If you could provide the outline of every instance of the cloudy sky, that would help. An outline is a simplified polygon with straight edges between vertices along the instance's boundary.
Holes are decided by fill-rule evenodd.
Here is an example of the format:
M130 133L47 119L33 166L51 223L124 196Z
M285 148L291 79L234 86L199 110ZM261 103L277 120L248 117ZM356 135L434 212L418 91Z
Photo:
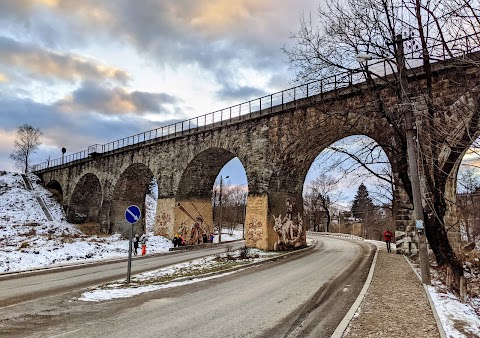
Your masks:
M18 126L27 123L42 130L42 148L32 157L33 163L44 162L49 156L53 159L61 156L61 147L67 148L67 154L87 149L90 144L101 144L177 121L200 115L289 87L293 75L289 72L286 58L281 49L289 40L290 33L298 29L300 15L316 11L318 0L111 0L1 0L0 5L0 170L17 170L9 158Z

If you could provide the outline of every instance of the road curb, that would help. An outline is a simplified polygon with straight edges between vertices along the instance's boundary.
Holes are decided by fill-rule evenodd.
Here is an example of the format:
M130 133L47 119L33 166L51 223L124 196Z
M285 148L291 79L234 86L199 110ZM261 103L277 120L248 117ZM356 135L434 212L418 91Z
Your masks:
M436 323L441 338L447 338L446 334L435 306L431 297L430 293L428 289L428 285L422 283L422 281L421 277L417 272L412 264L406 256L404 256L404 257L406 261L413 271L419 280L422 285L425 292Z
M331 336L331 338L341 338L348 326L361 304L370 286L373 276L378 254L378 247L377 247L367 278L363 287L356 299L347 313L335 330Z

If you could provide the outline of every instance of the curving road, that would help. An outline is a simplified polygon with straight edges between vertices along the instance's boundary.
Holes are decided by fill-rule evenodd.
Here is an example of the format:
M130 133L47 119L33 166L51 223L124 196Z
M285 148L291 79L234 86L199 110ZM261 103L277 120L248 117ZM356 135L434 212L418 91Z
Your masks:
M74 289L90 286L117 279L126 278L127 272L127 259L115 259L117 260L102 261L73 265L57 268L28 272L22 272L11 274L0 275L0 308L10 305L15 304ZM151 255L147 256L137 256L132 259L132 275L136 273L152 270L206 256L225 252L225 246L229 245L235 248L240 248L244 245L244 241L238 241L227 244L217 245L212 247L196 251L177 252L173 253Z
M221 278L203 281L184 286L147 293L133 298L97 303L82 302L77 300L81 292L70 292L30 303L9 307L10 315L0 315L0 324L9 321L9 325L0 326L0 333L15 337L127 337L131 336L146 337L329 337L356 298L368 273L374 250L364 243L330 238L321 238L318 246L313 250L235 273Z

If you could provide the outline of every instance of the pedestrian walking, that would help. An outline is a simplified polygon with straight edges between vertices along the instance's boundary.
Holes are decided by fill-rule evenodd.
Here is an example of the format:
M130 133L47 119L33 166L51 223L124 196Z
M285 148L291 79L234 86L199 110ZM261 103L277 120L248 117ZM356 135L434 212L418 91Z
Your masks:
M135 236L132 240L133 244L133 252L136 257L137 254L137 250L139 246L139 243L140 239L138 234L135 234Z
M210 233L210 239L209 237L210 243L213 243L214 238L214 234L212 233Z
M393 236L393 234L388 227L384 232L383 236L386 243L387 248L387 252L390 253L391 251L391 240Z
M148 240L146 235L145 234L144 232L140 238L140 241L142 245L142 256L146 254L146 244L147 240Z

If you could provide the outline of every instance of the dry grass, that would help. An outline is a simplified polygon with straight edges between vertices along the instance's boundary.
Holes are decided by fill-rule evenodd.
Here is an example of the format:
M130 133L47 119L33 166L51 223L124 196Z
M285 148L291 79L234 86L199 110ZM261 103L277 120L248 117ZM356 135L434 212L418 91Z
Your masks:
M101 228L99 223L95 222L86 222L88 223L78 224L77 225L78 227L81 232L88 236L89 236L99 235L97 236L104 235L104 234L101 233Z
M19 248L19 250L24 249L29 247L31 245L27 242L22 242Z

